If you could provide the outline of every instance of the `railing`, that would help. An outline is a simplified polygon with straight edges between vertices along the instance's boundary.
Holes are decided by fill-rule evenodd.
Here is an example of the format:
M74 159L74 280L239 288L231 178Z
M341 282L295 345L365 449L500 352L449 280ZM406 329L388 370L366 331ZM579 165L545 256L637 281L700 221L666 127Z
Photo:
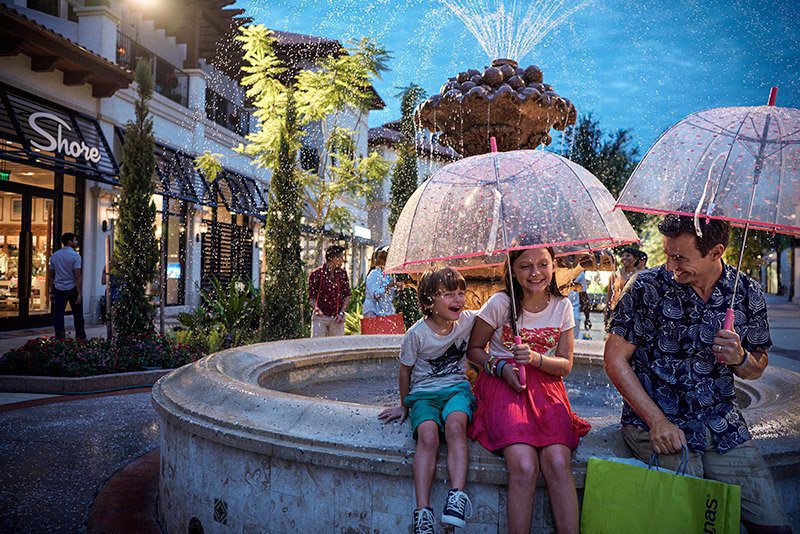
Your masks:
M188 107L189 78L187 74L170 64L162 58L145 48L140 44L122 33L118 32L117 37L116 63L130 70L135 71L137 61L140 57L150 62L152 66L154 83L154 90L160 94L183 106Z
M210 88L206 88L206 114L208 118L223 127L243 137L250 133L250 112L242 107L235 104Z

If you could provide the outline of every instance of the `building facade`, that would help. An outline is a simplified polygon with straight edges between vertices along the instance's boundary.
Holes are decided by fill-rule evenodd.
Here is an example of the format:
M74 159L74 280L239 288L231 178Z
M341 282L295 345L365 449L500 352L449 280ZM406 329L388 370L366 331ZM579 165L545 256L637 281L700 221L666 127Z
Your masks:
M131 0L0 0L0 331L51 324L47 262L60 245L58 237L69 230L78 234L83 262L83 296L87 324L97 324L106 293L102 280L113 232L113 203L117 195L126 124L133 118L136 95L132 72L139 57L148 60L153 68L154 92L150 107L157 147L157 219L154 231L161 244L160 275L152 293L163 298L167 316L200 304L202 290L208 288L212 276L224 283L236 277L259 284L261 268L260 236L267 205L269 173L252 165L250 159L233 151L256 124L238 79L241 57L232 38L240 24L249 22L241 10L224 7L233 3L210 0L164 0L147 6ZM335 41L278 32L280 54L297 65L340 45ZM194 158L206 151L220 155L225 170L211 183L195 169ZM364 203L353 202L357 224L367 227ZM353 232L348 238L357 253L365 247ZM362 130L366 150L366 117L354 126Z

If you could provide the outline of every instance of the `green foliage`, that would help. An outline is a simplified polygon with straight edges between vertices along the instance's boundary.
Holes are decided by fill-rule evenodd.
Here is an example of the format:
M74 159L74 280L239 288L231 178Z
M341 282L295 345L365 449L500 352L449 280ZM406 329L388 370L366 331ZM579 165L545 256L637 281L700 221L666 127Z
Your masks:
M406 275L397 275L396 278L400 281L405 282L402 287L397 293L395 300L395 308L398 313L402 313L406 330L423 317L420 309L416 290L410 278Z
M155 333L127 338L113 343L101 337L86 340L47 338L37 338L29 340L23 346L8 352L0 358L0 374L76 377L136 371L141 371L151 367L168 369L180 367L199 358L202 354L186 345L174 342Z
M137 65L135 77L138 87L138 98L135 104L135 122L129 122L126 126L126 142L124 146L120 183L121 190L117 201L119 214L112 266L112 274L120 281L119 295L112 314L115 337L122 338L141 335L153 332L154 309L146 293L147 286L155 280L157 275L158 244L153 231L156 209L151 200L155 190L155 144L152 131L153 125L149 114L148 101L152 95L153 85L150 64L140 59Z
M217 176L223 171L223 168L220 160L222 156L219 154L210 153L209 151L205 151L203 154L195 158L194 162L195 168L207 178L209 182L215 181Z
M216 280L212 280L212 289L203 294L203 305L187 313L178 314L178 320L181 325L176 331L176 337L180 342L191 346L202 347L205 352L212 353L223 349L257 342L259 337L258 329L261 312L259 294L251 282L245 283L237 279L232 279L226 288Z
M295 164L297 151L293 150L289 138L297 132L296 118L290 97L284 127L281 131L277 164L270 183L269 202L265 225L265 241L264 252L265 274L263 285L263 304L262 337L268 341L303 337L302 305L306 302L300 244L301 230L301 188L297 175L298 171Z
M407 87L397 96L401 96L401 121L400 128L401 140L397 147L398 151L398 159L393 173L390 192L390 212L388 222L390 230L393 231L398 218L408 199L416 189L418 184L418 175L416 145L416 129L414 123L414 113L418 105L426 96L424 91L418 84L412 84Z
M754 275L756 279L761 278L756 272L764 262L763 256L774 250L779 253L791 244L791 238L785 235L772 233L767 231L759 231L749 230L747 234L747 240L741 268L742 272ZM740 252L744 237L744 228L733 227L731 231L729 243L723 257L725 262L735 267L737 266Z
M598 121L589 114L580 117L576 125L570 128L569 134L571 147L569 159L579 164L594 174L611 193L614 198L618 198L621 191L638 162L639 154L638 148L631 146L632 140L629 129L620 129L608 135L602 131ZM643 214L632 212L626 212L626 216L637 231L642 227L647 217Z

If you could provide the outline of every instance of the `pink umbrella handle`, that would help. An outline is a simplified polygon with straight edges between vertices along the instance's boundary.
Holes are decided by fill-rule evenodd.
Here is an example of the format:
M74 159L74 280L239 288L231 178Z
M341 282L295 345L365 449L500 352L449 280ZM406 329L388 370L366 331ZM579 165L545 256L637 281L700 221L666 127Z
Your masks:
M734 319L734 310L731 308L726 309L726 313L723 325L723 329L733 331ZM722 363L722 361L718 356L717 359L718 362Z
M524 365L518 367L518 372L520 385L526 386L527 379L525 367ZM514 339L516 345L521 345L522 341L521 336L517 335Z

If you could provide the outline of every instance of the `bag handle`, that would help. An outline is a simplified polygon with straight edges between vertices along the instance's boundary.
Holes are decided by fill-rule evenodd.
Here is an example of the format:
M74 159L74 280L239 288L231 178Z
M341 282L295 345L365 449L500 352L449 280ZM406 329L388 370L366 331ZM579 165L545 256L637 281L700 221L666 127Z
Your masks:
M683 445L682 448L680 461L675 472L679 476L685 476L688 470L689 456L688 446ZM659 469L659 454L654 451L651 454L648 464L648 469Z

